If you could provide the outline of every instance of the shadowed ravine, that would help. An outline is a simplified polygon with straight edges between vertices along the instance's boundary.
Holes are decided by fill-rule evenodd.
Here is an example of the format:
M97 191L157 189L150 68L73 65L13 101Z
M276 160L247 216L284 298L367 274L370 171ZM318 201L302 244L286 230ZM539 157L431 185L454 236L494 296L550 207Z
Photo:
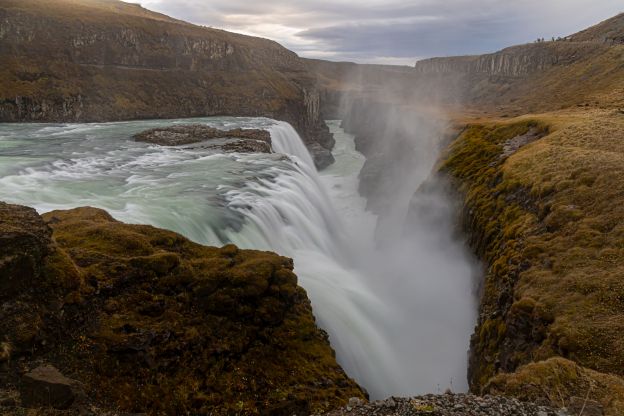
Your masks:
M409 232L379 246L375 241L376 217L365 210L366 201L358 195L358 175L365 158L354 149L353 137L344 133L335 121L328 122L337 142L333 153L337 163L319 174L300 138L289 124L262 118L209 118L205 119L58 125L0 125L0 193L7 202L33 206L40 212L88 205L106 209L118 220L135 223L145 223L179 232L197 242L216 246L232 242L244 248L267 249L293 258L300 283L308 292L320 324L329 334L343 368L367 389L373 398L439 391L451 386L456 391L466 390L467 349L476 314L472 283L472 262L461 243L452 239L452 214L444 195L428 194L425 203L433 205L439 223L426 216L410 216ZM269 128L276 154L216 154L209 149L160 147L132 141L132 135L147 128L187 122L206 123L219 128Z

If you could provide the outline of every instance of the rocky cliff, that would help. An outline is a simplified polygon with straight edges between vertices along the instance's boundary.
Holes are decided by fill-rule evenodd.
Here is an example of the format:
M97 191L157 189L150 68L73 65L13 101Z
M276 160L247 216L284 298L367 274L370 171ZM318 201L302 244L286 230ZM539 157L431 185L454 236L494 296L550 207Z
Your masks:
M490 76L519 77L541 72L558 65L562 66L569 65L581 59L598 46L584 42L556 41L554 42L541 42L507 48L495 53L483 55L425 59L416 63L415 70L420 73L427 74L453 73L476 74L485 74Z
M266 252L239 250L233 246L218 248L200 246L175 233L151 227L118 223L102 210L87 208L52 212L40 217L33 209L0 203L0 387L0 414L25 414L18 407L50 406L75 412L99 409L152 414L305 414L331 409L353 397L364 398L364 393L337 365L326 334L316 327L306 292L298 286L291 260Z
M145 118L169 118L220 115L264 116L287 121L297 129L313 152L326 154L333 145L333 139L320 117L319 96L315 78L311 76L297 55L272 41L189 24L143 9L139 6L112 0L5 0L0 5L0 58L3 63L0 73L0 121L103 121Z
M435 58L417 62L414 69L432 84L444 91L448 84L454 85L454 93L431 95L442 99L446 107L453 103L448 97L455 98L463 108L492 115L506 116L523 114L527 112L548 111L577 106L600 107L618 107L622 105L621 86L624 81L624 69L620 63L624 54L624 44L613 40L597 41L601 37L616 36L613 27L623 28L621 15L587 31L593 36L578 34L556 41L549 41L511 47L495 53L478 56Z
M440 168L453 178L464 203L464 227L476 252L487 263L478 324L471 341L469 379L471 391L513 395L524 400L562 406L572 403L590 403L598 409L595 414L618 415L624 413L624 359L622 299L622 198L621 151L624 126L621 114L610 110L596 110L589 112L565 112L469 126L451 145Z

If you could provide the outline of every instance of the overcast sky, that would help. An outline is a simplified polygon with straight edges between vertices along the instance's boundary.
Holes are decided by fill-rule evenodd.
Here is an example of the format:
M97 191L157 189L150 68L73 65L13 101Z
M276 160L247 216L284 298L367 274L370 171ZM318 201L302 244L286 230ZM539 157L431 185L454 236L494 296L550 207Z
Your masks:
M624 2L618 0L360 0L129 0L147 8L193 23L273 39L304 57L372 63L413 64L416 60L428 57L490 52L515 44L529 42L539 37L547 38L568 35L624 11Z

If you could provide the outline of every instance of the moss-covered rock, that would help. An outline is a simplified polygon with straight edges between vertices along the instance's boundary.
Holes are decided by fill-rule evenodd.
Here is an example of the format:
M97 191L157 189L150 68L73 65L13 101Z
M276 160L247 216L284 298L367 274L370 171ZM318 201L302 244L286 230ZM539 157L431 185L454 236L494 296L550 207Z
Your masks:
M620 224L624 218L624 120L606 111L589 114L560 113L468 126L449 148L439 168L451 176L464 200L464 226L476 251L487 264L478 324L471 341L469 379L472 391L481 392L495 375L514 372L525 365L553 357L563 357L585 368L620 377L624 376L624 313L622 307L622 279L624 254ZM505 155L505 145L532 131L548 134Z
M337 364L325 333L317 328L305 291L298 287L291 260L268 252L240 250L233 246L217 248L198 245L175 233L141 225L128 225L114 220L105 211L89 208L50 212L41 217L28 208L2 204L1 230L22 229L25 238L37 237L22 251L33 258L18 276L29 284L16 287L14 297L6 302L0 317L0 327L13 356L2 365L7 385L15 385L22 370L41 362L48 362L70 377L83 383L89 400L105 408L156 414L254 414L280 411L301 414L329 409L347 402L350 397L365 397L364 393ZM26 227L36 224L32 232Z

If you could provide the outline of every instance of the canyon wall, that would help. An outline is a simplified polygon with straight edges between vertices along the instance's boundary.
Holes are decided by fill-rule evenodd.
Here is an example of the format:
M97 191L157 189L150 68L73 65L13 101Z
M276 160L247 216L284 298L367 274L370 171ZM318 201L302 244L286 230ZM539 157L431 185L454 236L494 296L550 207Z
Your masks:
M620 112L594 111L591 115L582 111L577 113L549 114L500 122L471 125L450 145L439 168L452 179L463 206L463 226L474 250L486 264L477 326L471 340L468 378L472 392L512 395L527 401L568 407L579 413L620 416L624 410L624 359L621 267L624 254L621 247L623 232L621 225L622 210L621 147L624 125Z
M490 76L519 77L541 72L557 65L569 65L586 56L589 51L595 49L595 45L579 42L572 42L563 41L545 42L510 47L495 53L483 55L425 59L416 63L415 70L423 74L446 73L484 74Z

